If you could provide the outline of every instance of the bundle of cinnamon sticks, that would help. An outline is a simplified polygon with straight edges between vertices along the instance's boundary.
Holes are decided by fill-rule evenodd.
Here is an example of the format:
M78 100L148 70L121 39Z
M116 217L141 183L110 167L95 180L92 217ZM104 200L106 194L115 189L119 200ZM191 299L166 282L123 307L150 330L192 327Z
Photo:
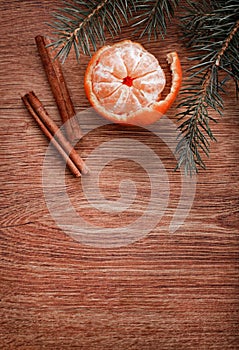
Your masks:
M72 146L71 143L75 144L82 136L82 132L75 116L75 110L65 81L60 63L58 59L54 58L52 51L49 46L51 42L50 40L42 36L37 36L35 39L40 56L54 97L63 123L64 123L66 134L66 138L64 135L50 116L39 99L33 91L26 94L22 97L22 100L29 112L47 138L48 138L58 151L65 161L72 174L79 178L83 174L87 174L89 170L85 163Z

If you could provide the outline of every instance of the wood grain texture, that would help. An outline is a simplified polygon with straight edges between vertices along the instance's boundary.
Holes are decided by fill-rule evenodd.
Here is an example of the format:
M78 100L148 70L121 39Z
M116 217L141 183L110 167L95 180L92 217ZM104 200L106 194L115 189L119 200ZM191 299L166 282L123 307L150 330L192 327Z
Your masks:
M125 135L145 143L157 153L164 165L169 178L170 194L167 208L160 222L147 236L132 244L119 248L104 249L91 247L77 242L64 233L56 224L49 211L45 201L42 180L43 163L48 143L24 108L20 96L32 89L37 93L56 122L60 126L61 122L37 52L34 39L36 35L49 33L49 28L45 24L50 18L50 12L60 5L58 1L35 0L31 1L2 0L0 5L1 13L0 77L1 101L0 111L1 161L1 257L0 276L1 306L0 323L0 349L75 349L146 350L239 349L238 318L239 314L238 257L239 240L238 236L239 220L238 210L239 188L238 172L239 156L239 129L238 106L232 87L225 100L225 114L218 124L213 126L218 142L212 145L210 158L207 162L208 171L199 173L195 199L189 215L178 231L173 234L168 234L168 227L180 197L181 185L181 173L174 173L175 160L172 153L165 144L145 130L107 126L91 132L75 146L82 156L86 157L101 143ZM138 192L133 206L124 215L101 213L89 206L81 188L81 183L66 170L65 185L68 195L75 210L92 223L112 228L131 222L139 217L147 205L150 194L150 182L143 169L129 160L118 159L108 165L104 170L100 179L100 188L107 199L119 199L119 182L126 176L135 181ZM89 58L83 57L79 66L72 54L63 68L73 101L78 112L90 107L83 89L83 77ZM165 41L153 42L141 41L153 54L163 58L169 50L177 50L180 54L184 73L189 66L186 51L179 40L177 27L172 24ZM56 175L55 187L49 190L56 192L56 201L60 208L62 189L57 176L63 165L61 159L52 153L52 168ZM119 38L135 38L126 27ZM80 124L90 126L91 120L81 117ZM175 106L169 111L169 117L174 120ZM166 66L162 58L162 64L167 72Z

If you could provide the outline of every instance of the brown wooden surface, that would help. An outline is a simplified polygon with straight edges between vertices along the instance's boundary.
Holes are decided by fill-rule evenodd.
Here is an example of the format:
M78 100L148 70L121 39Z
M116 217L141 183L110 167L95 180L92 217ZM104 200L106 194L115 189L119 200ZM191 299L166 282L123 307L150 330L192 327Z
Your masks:
M61 3L57 1L12 1L2 0L0 5L1 13L0 42L1 116L0 132L1 136L1 282L0 349L135 349L139 350L164 349L239 349L238 322L239 301L238 290L238 229L239 225L238 210L239 187L238 175L239 131L238 108L233 88L225 100L225 116L218 124L213 126L218 143L213 143L207 171L198 175L196 196L190 213L183 226L173 235L168 234L168 226L179 199L181 182L179 173L171 172L176 163L173 154L153 137L142 131L138 139L147 142L158 153L166 168L170 182L170 198L167 210L161 221L151 233L137 242L124 247L107 249L95 248L76 242L59 229L47 209L42 188L42 169L44 156L47 148L47 141L24 108L20 96L31 90L35 91L55 120L60 126L60 119L37 52L34 39L35 35L50 33L45 22L50 20L50 13ZM117 199L119 181L126 175L135 181L138 189L136 205L125 215L100 214L88 207L79 183L66 169L66 182L68 194L76 210L83 214L85 218L104 227L115 227L136 218L145 207L150 188L149 181L140 167L127 160L117 160L104 169L101 179L101 189L108 199ZM72 55L63 68L77 112L89 106L83 90L83 77L89 57L83 57L79 66ZM185 50L179 42L177 26L172 25L166 40L152 43L141 41L153 54L162 57L170 50L177 50L180 54L184 73L188 66ZM86 137L77 147L84 158L102 141L119 136L125 131L115 125ZM62 161L55 155L52 166L57 170L62 168ZM125 29L121 37L116 39L131 37L131 32ZM175 107L168 114L173 118L175 114Z

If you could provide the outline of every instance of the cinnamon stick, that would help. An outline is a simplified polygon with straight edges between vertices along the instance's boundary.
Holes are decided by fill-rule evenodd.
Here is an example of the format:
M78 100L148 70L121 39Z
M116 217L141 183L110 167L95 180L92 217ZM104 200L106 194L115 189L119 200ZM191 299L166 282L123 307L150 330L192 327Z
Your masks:
M75 110L66 84L59 59L55 58L51 48L46 46L51 44L51 40L41 35L37 35L35 39L37 46L42 62L44 68L54 97L63 123L66 123L65 127L66 129L66 134L69 141L74 144L77 141L82 137L82 132L80 127L77 121L76 116Z
M64 136L58 127L55 123L51 118L34 92L30 92L21 98L29 112L35 120L45 135L52 143L56 148L64 159L72 173L77 177L79 177L81 173L86 174L90 171L82 159Z

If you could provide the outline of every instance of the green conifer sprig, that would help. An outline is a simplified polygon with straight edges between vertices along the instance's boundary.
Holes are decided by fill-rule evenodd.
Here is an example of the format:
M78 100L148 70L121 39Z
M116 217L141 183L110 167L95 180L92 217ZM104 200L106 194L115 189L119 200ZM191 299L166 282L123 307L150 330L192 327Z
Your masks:
M167 22L174 14L174 9L178 4L180 0L156 0L152 1L146 0L103 0L99 1L95 0L71 0L67 1L63 0L63 7L58 9L53 15L54 20L49 24L54 29L53 34L57 36L57 40L53 42L52 47L58 50L56 55L64 63L73 47L78 61L81 53L91 55L91 51L96 51L97 47L102 46L105 42L107 32L113 37L119 34L124 23L128 23L130 19L130 25L134 26L137 30L141 31L140 37L147 34L150 39L152 34L157 38L159 34L165 35L167 27Z
M147 34L149 41L153 35L156 40L160 34L163 38L166 33L167 29L167 21L170 21L174 14L175 9L179 3L179 0L164 1L160 0L153 1L147 0L139 0L135 2L135 14L133 18L134 23L131 26L136 28L136 32L140 32L140 38Z
M91 49L96 50L98 45L100 46L104 44L105 40L106 32L110 33L112 37L119 34L123 22L122 17L128 22L128 16L133 5L133 1L115 0L105 0L101 1L91 0L74 0L69 2L63 1L63 7L59 8L57 12L53 13L54 21L50 24L54 29L53 34L57 35L58 39L52 45L55 49L59 49L56 56L60 58L63 64L73 47L78 61L79 60L81 52L87 55L91 55Z
M183 39L194 55L189 60L198 62L190 69L191 73L188 84L181 92L181 100L178 106L181 110L178 114L179 124L179 128L181 131L181 137L176 150L179 156L177 167L184 167L186 173L197 172L200 167L205 169L205 162L203 159L203 155L209 156L210 148L210 141L216 141L211 128L211 122L217 122L211 115L212 110L216 111L221 116L223 112L223 95L225 92L225 85L228 79L232 78L235 83L236 94L238 93L239 71L239 59L238 54L239 44L239 5L238 1L225 0L215 1L208 1L204 0L196 3L188 1L187 14L182 19Z

